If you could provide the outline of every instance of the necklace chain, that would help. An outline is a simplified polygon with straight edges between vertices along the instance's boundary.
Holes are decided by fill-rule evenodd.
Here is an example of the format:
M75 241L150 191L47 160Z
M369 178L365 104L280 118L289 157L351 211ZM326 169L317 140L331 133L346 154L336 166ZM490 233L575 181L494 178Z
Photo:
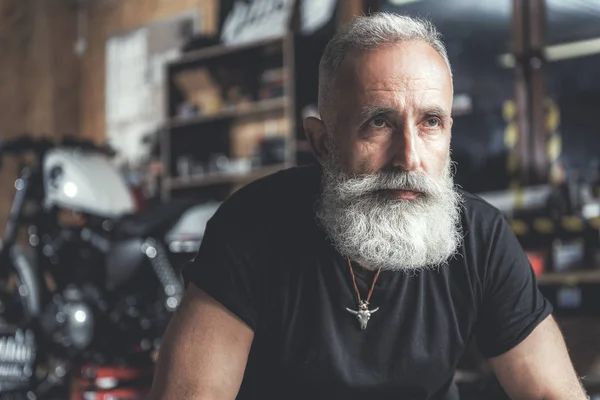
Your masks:
M352 265L349 257L347 257L348 264L353 283L354 289L358 299L358 303L360 308L368 306L376 283L379 277L381 270L381 268L378 269L372 283L366 299L364 302L362 299L356 281Z

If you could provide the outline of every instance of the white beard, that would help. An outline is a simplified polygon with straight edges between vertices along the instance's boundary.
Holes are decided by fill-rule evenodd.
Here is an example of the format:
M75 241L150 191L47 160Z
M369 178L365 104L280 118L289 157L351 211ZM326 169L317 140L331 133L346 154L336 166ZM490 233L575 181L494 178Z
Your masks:
M335 159L324 168L321 197L317 209L317 218L339 252L360 264L363 268L399 271L408 271L442 266L455 253L462 239L460 216L462 197L454 187L449 155L446 170L442 177L436 179L422 172L388 171L373 174L350 177L341 171ZM390 197L380 190L403 189L421 192L425 195L413 200L402 200Z

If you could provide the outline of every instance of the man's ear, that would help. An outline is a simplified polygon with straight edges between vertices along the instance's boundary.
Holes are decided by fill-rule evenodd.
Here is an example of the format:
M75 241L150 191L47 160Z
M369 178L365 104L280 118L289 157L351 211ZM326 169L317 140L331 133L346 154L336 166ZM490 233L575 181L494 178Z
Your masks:
M313 154L320 164L324 164L329 157L329 144L327 132L324 122L316 117L306 117L303 126Z

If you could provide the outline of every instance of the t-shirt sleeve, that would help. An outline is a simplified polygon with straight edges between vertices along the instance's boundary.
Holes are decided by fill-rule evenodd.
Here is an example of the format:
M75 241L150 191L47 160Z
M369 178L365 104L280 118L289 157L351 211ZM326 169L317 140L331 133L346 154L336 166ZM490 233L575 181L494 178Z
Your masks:
M479 312L477 338L480 350L485 357L490 358L503 354L522 342L552 311L552 306L539 290L534 272L524 251L503 216L499 215L496 219L493 228L494 233L491 237L491 242L488 247L489 251L487 255L486 270L484 275L482 303Z
M257 282L258 278L255 274L255 267L249 238L244 238L240 231L234 227L227 228L213 217L207 224L202 242L198 252L193 260L185 264L182 269L182 274L186 288L191 282L212 297L240 319L252 329L256 330L258 320L257 291Z

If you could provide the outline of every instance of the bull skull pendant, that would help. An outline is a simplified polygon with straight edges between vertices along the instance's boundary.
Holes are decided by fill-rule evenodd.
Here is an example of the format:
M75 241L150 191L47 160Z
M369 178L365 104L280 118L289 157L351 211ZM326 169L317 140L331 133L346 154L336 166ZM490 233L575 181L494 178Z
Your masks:
M364 300L359 302L359 307L357 311L347 308L346 309L347 311L355 315L360 324L361 330L366 330L368 322L372 314L373 314L379 310L379 306L373 310L369 310L368 305L370 304Z

